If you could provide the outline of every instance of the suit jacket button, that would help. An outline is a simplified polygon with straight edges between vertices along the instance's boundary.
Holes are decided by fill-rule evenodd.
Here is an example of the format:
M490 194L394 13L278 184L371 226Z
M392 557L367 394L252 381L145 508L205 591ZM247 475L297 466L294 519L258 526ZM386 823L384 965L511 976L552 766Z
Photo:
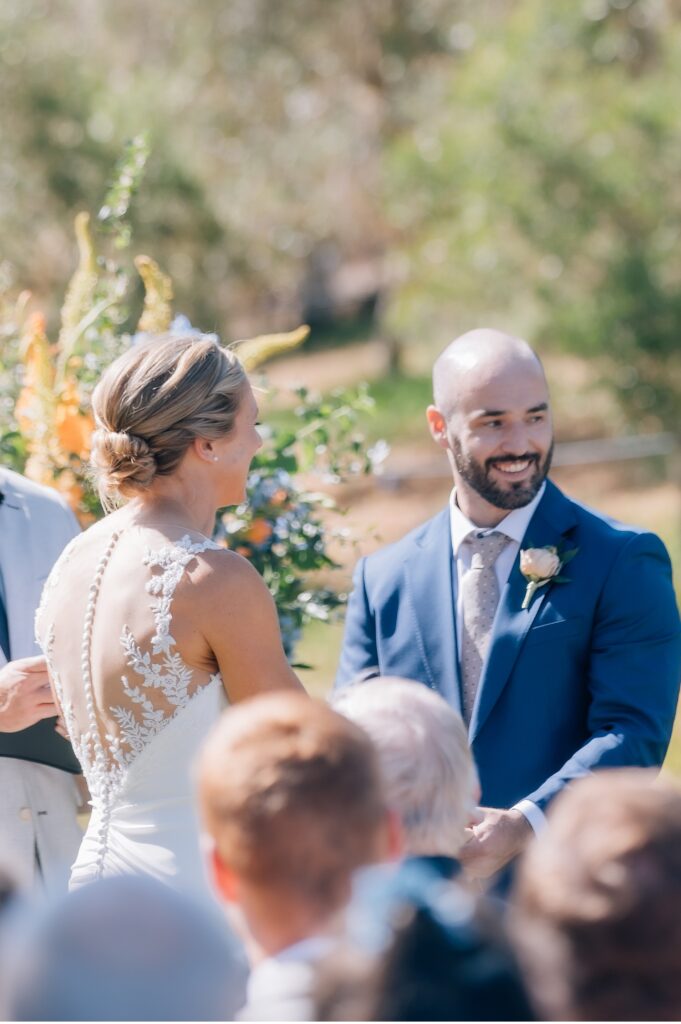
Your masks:
M19 818L23 821L27 821L31 820L32 814L30 808L26 807L22 807L19 812Z

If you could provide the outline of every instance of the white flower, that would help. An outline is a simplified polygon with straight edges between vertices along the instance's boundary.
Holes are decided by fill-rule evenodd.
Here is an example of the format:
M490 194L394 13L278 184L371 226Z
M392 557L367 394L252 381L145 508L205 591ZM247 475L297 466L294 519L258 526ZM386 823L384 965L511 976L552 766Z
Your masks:
M520 571L527 578L534 581L547 580L558 574L561 567L561 561L555 547L550 546L545 548L530 548L520 551Z
M520 551L520 571L528 582L525 595L522 604L522 609L528 608L536 591L550 582L553 578L558 577L557 582L564 582L563 578L558 576L564 563L572 558L578 549L560 554L555 546L548 546L541 548L529 548Z

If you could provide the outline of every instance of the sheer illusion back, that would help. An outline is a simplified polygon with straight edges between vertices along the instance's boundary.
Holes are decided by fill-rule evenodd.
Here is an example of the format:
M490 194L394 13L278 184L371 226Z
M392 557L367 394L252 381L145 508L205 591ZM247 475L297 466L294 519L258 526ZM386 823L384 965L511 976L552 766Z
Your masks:
M206 568L206 554L220 548L201 534L135 525L116 525L114 515L81 535L67 548L48 579L36 620L37 637L44 651L68 733L92 794L93 817L74 871L75 882L135 869L163 877L175 875L199 856L189 768L201 740L227 702L217 664L201 638L196 586ZM154 848L169 846L163 854Z

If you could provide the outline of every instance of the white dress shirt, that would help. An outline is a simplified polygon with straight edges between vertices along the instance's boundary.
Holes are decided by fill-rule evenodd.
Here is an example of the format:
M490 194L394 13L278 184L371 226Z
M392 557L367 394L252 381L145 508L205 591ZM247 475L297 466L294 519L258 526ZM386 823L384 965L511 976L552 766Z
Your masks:
M494 527L494 531L503 533L510 539L495 562L494 568L500 595L508 580L522 542L532 517L544 494L545 483L541 488L533 500L527 505L510 511L506 517ZM456 599L456 625L457 653L460 659L463 616L461 597L462 590L461 581L464 574L470 567L471 555L470 546L463 543L467 535L481 528L466 518L458 506L454 488L450 497L450 519L452 547L456 572L454 583ZM545 816L538 806L531 801L524 799L515 804L513 809L519 810L526 818L535 832L540 831L546 824Z
M237 1014L237 1019L243 1021L312 1021L315 1016L314 991L319 962L331 954L335 946L335 941L327 935L314 935L264 959L254 967L248 980L246 1006Z

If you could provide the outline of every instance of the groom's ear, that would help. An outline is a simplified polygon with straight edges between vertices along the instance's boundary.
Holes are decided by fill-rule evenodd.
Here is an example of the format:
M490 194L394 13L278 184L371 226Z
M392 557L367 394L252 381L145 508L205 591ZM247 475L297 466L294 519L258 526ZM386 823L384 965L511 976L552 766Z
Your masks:
M436 443L445 449L449 449L449 441L447 431L447 424L445 418L439 409L434 405L429 405L426 411L426 417L431 435Z
M234 872L222 860L216 846L211 853L211 864L213 877L215 885L224 900L231 903L238 902L237 897L237 878Z

